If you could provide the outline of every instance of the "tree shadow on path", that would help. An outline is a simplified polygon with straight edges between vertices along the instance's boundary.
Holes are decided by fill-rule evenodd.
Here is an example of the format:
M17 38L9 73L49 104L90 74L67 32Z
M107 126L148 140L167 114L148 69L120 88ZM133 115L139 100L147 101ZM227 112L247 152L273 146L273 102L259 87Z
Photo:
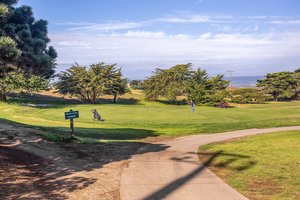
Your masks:
M172 193L177 190L189 181L199 174L208 166L218 157L223 156L229 156L233 158L228 161L229 162L223 163L222 162L222 166L225 167L234 162L235 162L240 159L246 158L250 158L251 157L247 156L235 154L224 153L223 151L219 151L214 153L206 154L206 161L201 163L195 161L191 161L191 155L196 153L192 152L190 152L184 157L180 158L174 157L170 159L177 162L185 162L195 164L200 166L198 167L187 175L176 180L170 183L166 186L160 189L154 193L142 199L146 200L163 199L165 198ZM237 170L244 170L253 166L257 163L251 162L240 168ZM196 155L198 155L198 157L201 156L201 153Z
M91 192L106 193L115 190L119 183L117 176L120 176L120 170L115 168L121 168L125 161L131 158L133 155L147 153L137 151L140 147L152 145L148 152L164 151L168 146L157 144L152 144L140 142L112 142L92 144L86 144L73 142L71 143L58 143L50 142L40 139L36 134L37 130L33 127L29 128L25 128L15 123L11 122L0 127L0 199L64 199L68 198L67 193L80 193L83 189L96 187L91 185L97 184L97 190ZM117 183L110 188L109 181L113 181ZM117 198L120 192L116 191L116 195L112 198ZM6 134L13 132L13 138ZM106 167L112 163L113 167ZM1 120L2 123L8 120ZM19 140L21 143L14 143ZM144 135L145 138L150 135Z

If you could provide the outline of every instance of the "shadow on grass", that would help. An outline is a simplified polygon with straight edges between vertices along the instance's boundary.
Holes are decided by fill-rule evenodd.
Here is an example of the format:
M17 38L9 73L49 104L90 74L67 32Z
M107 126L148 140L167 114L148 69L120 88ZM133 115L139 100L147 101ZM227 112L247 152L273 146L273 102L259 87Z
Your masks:
M187 101L185 100L174 100L176 101L168 100L156 100L156 102L157 102L168 105L188 105Z
M30 126L0 118L0 124L10 124L5 126L1 127L0 136L0 191L5 191L0 193L0 199L6 198L11 199L26 199L25 194L34 194L37 187L39 192L43 194L43 198L50 199L64 199L68 198L67 193L83 189L97 182L100 187L106 180L115 179L114 173L109 174L107 166L103 173L100 171L101 176L96 176L86 175L90 172L101 169L105 165L114 162L130 159L133 155L151 152L157 152L165 150L168 146L161 144L152 144L140 142L112 142L85 144L76 142L66 143L54 143L41 140L37 140L36 131L41 132L46 128L48 135L51 131L51 127L44 127ZM121 140L134 139L139 139L151 136L158 136L151 131L135 129L81 129L76 131L83 131L82 136L97 139ZM11 138L4 133L13 130L15 140L22 141L10 146L5 146ZM138 151L141 147L148 146L147 151ZM107 194L108 185L103 188L103 193ZM31 195L30 199L40 199L40 197L35 198ZM93 133L95 131L100 131L101 134ZM101 187L96 190L102 191ZM58 129L52 131L57 133ZM112 192L116 188L111 188Z
M218 162L211 162L206 165L206 167L212 167L220 169L226 168L227 169L238 172L246 170L250 168L251 168L257 164L257 162L253 160L251 160L251 157L246 155L235 154L231 153L226 153L223 151L219 151L217 152L202 152L198 153L199 160L207 159L216 154L218 154L218 157L222 157L223 159L222 161Z
M75 127L75 136L76 136L87 139L96 140L137 140L149 137L155 137L159 136L159 134L152 130L143 129L125 128L87 128ZM38 126L30 125L12 121L6 119L0 118L0 123L9 124L15 126L27 128L31 128L37 130L43 131L47 133L47 136L53 134L53 137L60 138L60 137L64 138L68 136L70 133L70 128L64 127L56 127Z
M119 105L117 104L126 105L137 105L141 103L138 99L130 98L125 98L119 97L116 103L113 103L113 100L105 98L99 98L98 100L90 102L86 102L78 99L68 99L61 97L57 97L49 95L37 94L29 95L31 94L21 94L11 93L9 94L8 103L15 104L26 106L40 108L59 108L68 106L70 104L108 104Z

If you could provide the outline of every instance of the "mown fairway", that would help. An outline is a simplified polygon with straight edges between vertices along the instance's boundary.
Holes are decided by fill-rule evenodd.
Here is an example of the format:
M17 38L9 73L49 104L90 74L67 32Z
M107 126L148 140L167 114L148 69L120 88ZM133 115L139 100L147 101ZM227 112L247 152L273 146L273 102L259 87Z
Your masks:
M256 136L252 136L223 143L207 145L200 147L199 156L201 160L205 160L211 155L217 153L218 155L215 159L209 166L209 168L226 181L230 185L251 199L260 199L277 200L282 199L289 200L293 199L295 200L300 198L300 131L291 131L289 132L280 132Z
M254 128L273 127L295 125L300 125L300 115L297 111L300 107L300 102L272 103L257 105L243 105L240 107L223 109L208 107L196 107L197 113L191 114L189 106L185 106L169 105L157 102L141 101L135 104L112 104L78 105L50 104L46 107L40 108L21 105L20 103L0 103L0 118L5 121L13 123L15 122L40 127L44 127L55 132L68 131L69 121L64 119L64 112L71 109L80 111L80 118L75 120L77 136L99 140L132 140L139 139L151 136L165 135L170 136L175 136L204 133L212 133L235 130ZM96 108L105 120L104 122L93 122L91 109Z

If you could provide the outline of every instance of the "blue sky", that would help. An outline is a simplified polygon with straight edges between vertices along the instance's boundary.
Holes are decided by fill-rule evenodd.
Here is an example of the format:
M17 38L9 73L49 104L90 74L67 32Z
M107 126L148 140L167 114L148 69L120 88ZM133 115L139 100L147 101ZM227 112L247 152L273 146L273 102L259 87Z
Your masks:
M300 0L253 0L249 1L239 0L94 0L83 1L75 0L51 0L46 1L36 0L20 0L18 5L31 5L37 19L41 18L49 21L49 36L52 44L57 49L59 56L57 61L59 65L57 71L63 70L75 62L85 65L98 62L117 63L123 69L125 76L132 78L143 78L150 75L156 67L165 68L181 63L193 63L195 68L200 67L205 69L213 75L220 73L225 74L227 70L233 70L235 76L262 75L269 72L292 70L300 66Z

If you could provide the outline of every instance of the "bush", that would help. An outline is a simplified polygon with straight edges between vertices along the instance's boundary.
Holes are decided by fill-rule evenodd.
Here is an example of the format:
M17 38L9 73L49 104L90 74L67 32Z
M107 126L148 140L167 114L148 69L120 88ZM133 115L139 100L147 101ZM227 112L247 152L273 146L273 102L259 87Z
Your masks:
M256 88L240 88L242 89L237 89L232 92L232 101L233 103L246 104L263 103L269 100L270 100L271 96L263 93L260 89Z

